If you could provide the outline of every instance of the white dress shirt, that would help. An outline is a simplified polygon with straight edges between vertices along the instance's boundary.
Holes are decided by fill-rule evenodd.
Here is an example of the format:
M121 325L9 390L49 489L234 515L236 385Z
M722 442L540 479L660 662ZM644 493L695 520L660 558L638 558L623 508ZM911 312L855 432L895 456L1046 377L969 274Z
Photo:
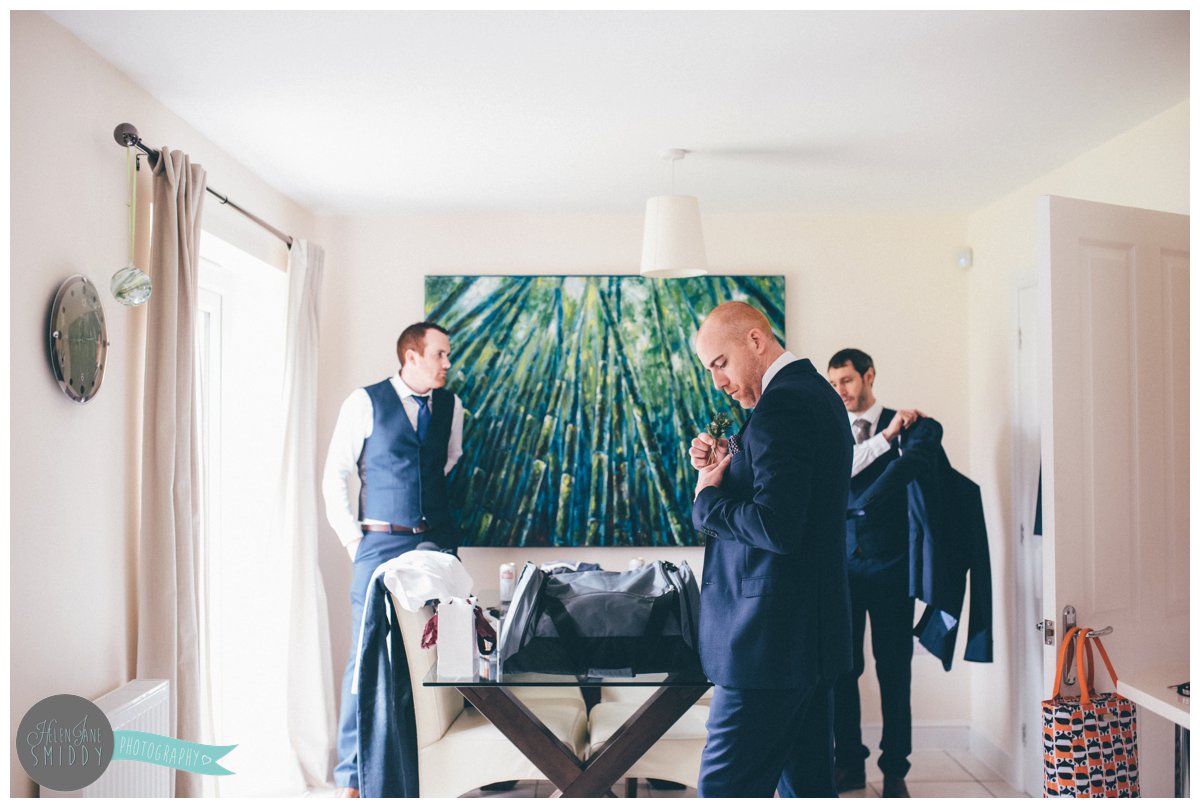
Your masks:
M374 421L373 408L369 395L364 388L358 388L349 395L342 405L332 436L323 473L322 488L328 520L343 544L347 546L362 539L363 535L356 513L358 508L351 498L349 480L358 475L358 463L365 441L372 434ZM462 454L463 410L461 400L455 395L451 429L444 472L448 474ZM415 394L396 372L390 380L415 431L420 407L414 398ZM383 523L378 520L363 519L363 523ZM432 415L433 399L430 394L429 405Z
M882 455L886 454L891 448L890 442L886 439L882 433L877 433L878 424L882 414L883 406L881 402L877 400L865 413L857 414L847 411L853 434L853 425L856 420L864 419L869 422L868 433L869 438L854 446L852 470L852 477L856 476Z
M762 379L762 392L765 392L770 382L782 368L794 361L799 361L797 357L789 351L785 350L768 368L764 373Z

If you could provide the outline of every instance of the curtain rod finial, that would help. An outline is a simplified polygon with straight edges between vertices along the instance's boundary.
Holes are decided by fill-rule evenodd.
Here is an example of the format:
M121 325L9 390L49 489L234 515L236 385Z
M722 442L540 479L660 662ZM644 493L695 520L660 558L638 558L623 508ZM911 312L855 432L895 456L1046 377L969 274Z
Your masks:
M135 145L140 141L137 128L133 125L129 123L121 123L115 128L113 133L115 141L120 145L126 147Z

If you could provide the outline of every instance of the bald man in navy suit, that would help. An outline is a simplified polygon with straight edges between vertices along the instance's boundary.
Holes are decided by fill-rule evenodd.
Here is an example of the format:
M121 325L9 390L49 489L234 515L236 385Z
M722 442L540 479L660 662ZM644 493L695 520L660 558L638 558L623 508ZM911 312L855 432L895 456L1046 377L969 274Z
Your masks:
M761 312L741 302L718 305L703 322L695 340L696 351L716 386L752 412L739 435L717 441L703 433L691 442L691 463L699 472L693 509L693 525L707 536L701 594L700 649L703 668L715 686L698 788L701 797L749 797L834 796L831 684L851 667L850 616L845 554L845 512L853 443L843 403L812 363L782 349Z

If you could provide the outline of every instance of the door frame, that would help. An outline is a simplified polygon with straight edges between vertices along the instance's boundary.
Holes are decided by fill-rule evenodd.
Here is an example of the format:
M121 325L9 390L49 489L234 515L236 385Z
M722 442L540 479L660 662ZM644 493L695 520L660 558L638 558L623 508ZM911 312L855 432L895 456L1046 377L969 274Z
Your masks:
M1033 532L1036 503L1026 499L1029 491L1037 492L1037 470L1040 466L1040 451L1034 450L1038 463L1030 463L1028 437L1020 428L1032 416L1033 438L1040 448L1040 425L1038 333L1039 317L1038 281L1036 271L1032 270L1019 278L1014 291L1014 343L1013 397L1011 529L1013 534L1013 572L1016 607L1014 647L1016 654L1014 674L1019 711L1013 757L1018 785L1030 796L1041 795L1043 777L1041 755L1040 703L1043 698L1043 640L1035 625L1043 618L1042 539ZM1024 358L1027 370L1021 373Z

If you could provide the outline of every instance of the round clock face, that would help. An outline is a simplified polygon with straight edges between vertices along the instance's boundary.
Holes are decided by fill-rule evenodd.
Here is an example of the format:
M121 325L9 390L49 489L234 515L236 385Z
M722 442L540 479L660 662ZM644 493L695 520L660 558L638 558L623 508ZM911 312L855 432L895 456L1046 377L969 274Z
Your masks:
M108 344L104 313L96 287L84 275L74 275L62 283L55 297L49 320L49 344L51 364L56 378L63 391L72 399L80 403L88 401L97 394L103 378Z

